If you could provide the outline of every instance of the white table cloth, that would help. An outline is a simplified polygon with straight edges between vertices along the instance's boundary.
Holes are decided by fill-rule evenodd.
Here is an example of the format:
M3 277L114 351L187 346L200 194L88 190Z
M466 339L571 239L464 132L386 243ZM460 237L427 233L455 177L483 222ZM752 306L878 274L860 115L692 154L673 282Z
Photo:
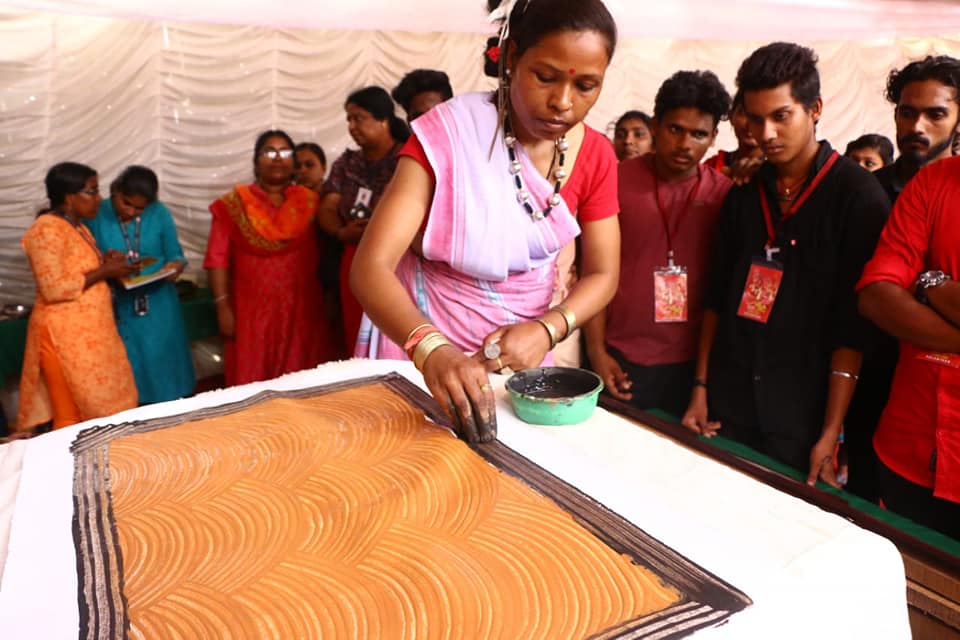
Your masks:
M610 508L699 565L746 593L755 603L720 626L699 631L695 638L842 638L901 639L910 637L902 559L892 543L843 519L769 487L666 438L600 409L584 424L560 428L527 425L514 417L500 376L492 376L497 395L500 441ZM76 638L78 627L76 560L71 527L73 458L68 448L80 430L98 424L159 417L240 400L266 389L287 390L397 371L423 388L422 376L407 362L353 360L324 366L266 382L207 393L188 399L140 408L0 448L0 638ZM10 525L6 565L3 561L4 532Z

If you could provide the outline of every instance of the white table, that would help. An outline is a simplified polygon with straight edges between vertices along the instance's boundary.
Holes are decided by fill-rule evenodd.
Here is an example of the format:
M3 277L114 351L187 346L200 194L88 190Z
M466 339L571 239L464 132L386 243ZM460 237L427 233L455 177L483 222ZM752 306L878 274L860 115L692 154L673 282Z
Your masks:
M752 597L754 604L722 625L697 632L696 638L872 638L910 638L902 558L892 543L841 518L767 486L695 452L600 409L584 424L564 428L531 426L516 420L502 386L504 378L493 376L498 402L499 439L506 445L607 506L675 550ZM94 424L160 417L236 401L266 389L287 390L396 371L422 387L422 378L410 363L357 360L331 364L270 381L203 394L185 400L144 407L21 442L0 446L0 638L76 638L78 626L76 560L71 528L73 459L68 449L79 431ZM4 517L13 503L7 558L3 566Z

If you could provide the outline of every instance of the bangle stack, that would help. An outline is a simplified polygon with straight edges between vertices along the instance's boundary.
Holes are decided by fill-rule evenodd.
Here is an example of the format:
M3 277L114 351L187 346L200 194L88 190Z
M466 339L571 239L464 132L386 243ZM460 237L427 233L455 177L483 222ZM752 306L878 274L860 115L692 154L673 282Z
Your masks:
M563 339L567 338L576 328L576 317L575 313L562 305L557 305L550 310L560 314L564 319L566 326L566 331L564 334Z
M424 363L431 354L438 348L452 344L437 330L432 330L425 335L413 348L412 359L416 368L422 372Z
M539 323L545 328L549 336L550 342L550 351L557 346L558 342L558 336L556 328L549 322L540 316L539 318L534 319Z
M408 334L403 347L407 355L414 363L417 369L421 371L424 363L430 354L437 348L451 344L435 326L430 323L423 323L413 328Z
M409 358L413 360L413 351L419 342L430 333L438 331L436 327L428 322L417 326L409 332L403 345L403 349Z

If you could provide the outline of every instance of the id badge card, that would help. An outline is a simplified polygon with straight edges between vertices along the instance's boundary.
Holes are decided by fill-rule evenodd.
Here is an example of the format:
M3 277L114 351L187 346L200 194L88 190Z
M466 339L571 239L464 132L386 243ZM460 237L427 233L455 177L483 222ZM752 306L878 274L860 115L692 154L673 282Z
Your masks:
M146 316L149 312L149 304L147 295L141 293L134 298L134 314L139 317Z
M355 219L363 219L369 217L370 211L370 204L372 199L373 193L371 189L364 187L359 187L356 198L350 212L351 217Z
M748 272L737 315L741 317L766 324L774 306L783 276L783 266L778 262L761 258L755 258Z
M687 271L685 267L673 265L675 266L661 267L654 271L654 323L678 323L687 321L688 307Z

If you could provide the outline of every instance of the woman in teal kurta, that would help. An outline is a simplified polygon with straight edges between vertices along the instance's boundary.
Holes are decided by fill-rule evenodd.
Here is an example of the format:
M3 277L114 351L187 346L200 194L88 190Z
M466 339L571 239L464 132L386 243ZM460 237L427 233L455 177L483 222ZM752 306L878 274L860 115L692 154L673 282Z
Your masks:
M133 165L127 168L111 185L111 197L102 202L97 217L87 223L102 251L114 249L125 253L131 261L155 259L153 263L143 268L140 274L150 274L171 266L177 271L168 278L130 290L118 286L114 288L114 304L118 330L123 340L134 373L140 403L145 404L177 399L190 394L195 386L195 374L178 296L173 282L187 264L168 208L156 199L158 184L155 172L145 167Z

